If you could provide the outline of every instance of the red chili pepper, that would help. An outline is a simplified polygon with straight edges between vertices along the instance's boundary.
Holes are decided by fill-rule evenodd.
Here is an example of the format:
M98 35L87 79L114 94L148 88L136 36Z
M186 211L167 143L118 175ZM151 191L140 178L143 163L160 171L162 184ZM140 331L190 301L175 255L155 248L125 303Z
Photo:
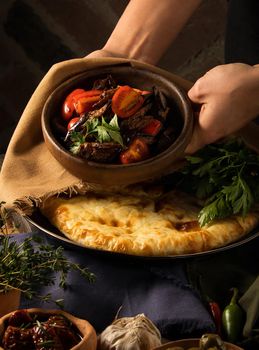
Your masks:
M202 283L202 277L200 274L197 281L200 295L202 300L208 309L214 321L214 323L216 328L216 332L220 337L222 333L222 312L218 304L218 303L213 300L205 293Z
M222 312L218 304L214 301L209 301L208 303L212 317L213 317L216 328L216 332L220 337L222 333Z
M155 136L158 134L162 127L162 123L158 120L156 119L152 119L149 123L149 124L145 126L142 130L142 132L148 135Z

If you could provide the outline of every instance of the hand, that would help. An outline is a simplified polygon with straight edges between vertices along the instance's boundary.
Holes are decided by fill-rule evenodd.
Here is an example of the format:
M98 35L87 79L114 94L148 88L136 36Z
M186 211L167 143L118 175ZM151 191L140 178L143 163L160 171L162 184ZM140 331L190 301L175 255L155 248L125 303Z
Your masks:
M254 119L259 113L259 67L238 63L221 65L214 68L209 71L195 83L188 93L189 98L196 104L201 105L200 113L196 116L194 131L192 139L186 150L186 153L192 153L206 145L214 142L235 132L243 127L250 121Z

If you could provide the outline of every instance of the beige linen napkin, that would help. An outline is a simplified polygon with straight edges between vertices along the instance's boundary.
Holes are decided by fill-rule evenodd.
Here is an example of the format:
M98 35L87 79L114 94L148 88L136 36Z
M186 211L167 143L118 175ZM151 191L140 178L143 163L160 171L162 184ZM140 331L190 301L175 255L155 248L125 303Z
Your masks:
M30 213L31 209L35 203L51 195L62 192L66 192L70 193L74 191L82 193L82 189L86 186L80 179L68 173L50 153L45 146L41 129L41 113L45 102L53 90L64 81L77 74L99 67L110 65L128 64L140 68L145 68L158 73L174 81L187 90L191 87L191 83L179 77L159 68L132 60L112 58L105 58L93 59L81 58L66 61L55 64L48 72L35 90L24 111L9 144L0 175L0 200L6 202L9 207L15 204L25 213Z

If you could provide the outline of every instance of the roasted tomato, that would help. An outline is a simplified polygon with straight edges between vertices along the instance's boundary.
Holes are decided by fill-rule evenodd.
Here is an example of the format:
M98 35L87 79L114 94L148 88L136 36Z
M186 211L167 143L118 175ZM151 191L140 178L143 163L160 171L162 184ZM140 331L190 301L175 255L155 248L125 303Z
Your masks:
M146 159L150 156L148 144L143 139L139 138L135 138L127 150L123 151L120 155L120 160L122 164L128 164L137 162L142 161Z
M81 94L75 95L73 98L73 102L75 110L78 114L90 112L94 104L98 101L102 92L101 90L88 90L90 91L86 91Z
M76 118L72 118L69 122L67 128L67 130L69 130L78 122L80 118L78 117L74 117Z
M162 127L162 123L158 120L156 119L154 119L150 121L148 125L145 126L142 130L142 132L148 135L155 136L159 133Z
M121 86L117 89L112 98L112 109L115 114L119 117L123 118L127 118L133 115L141 107L144 102L144 99L139 91L126 85L125 86Z
M62 116L64 120L68 120L72 117L75 107L74 108L74 103L73 98L77 95L81 94L86 90L82 89L77 89L73 91L72 91L66 98L63 104L62 109Z

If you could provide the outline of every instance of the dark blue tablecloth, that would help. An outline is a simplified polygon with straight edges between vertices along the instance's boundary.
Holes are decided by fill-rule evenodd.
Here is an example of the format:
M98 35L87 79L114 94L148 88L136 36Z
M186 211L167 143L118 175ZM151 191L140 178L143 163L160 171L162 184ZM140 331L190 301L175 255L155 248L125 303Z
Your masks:
M64 253L69 260L88 267L96 276L96 283L90 284L76 272L70 272L68 276L68 287L65 291L59 288L58 284L39 290L43 294L51 292L54 299L64 298L65 310L79 317L87 319L95 328L98 333L111 323L121 306L119 317L128 316L133 316L139 313L143 313L153 321L160 330L163 336L172 339L189 336L198 336L205 332L214 332L214 324L209 313L200 300L198 295L188 282L185 271L185 260L177 260L159 261L137 258L123 258L94 252L68 244L64 246ZM20 241L32 234L41 235L47 243L57 246L62 242L51 237L40 231L35 231L34 233L17 235L15 239ZM54 303L43 303L37 300L30 300L22 299L21 308L37 307L56 308Z

